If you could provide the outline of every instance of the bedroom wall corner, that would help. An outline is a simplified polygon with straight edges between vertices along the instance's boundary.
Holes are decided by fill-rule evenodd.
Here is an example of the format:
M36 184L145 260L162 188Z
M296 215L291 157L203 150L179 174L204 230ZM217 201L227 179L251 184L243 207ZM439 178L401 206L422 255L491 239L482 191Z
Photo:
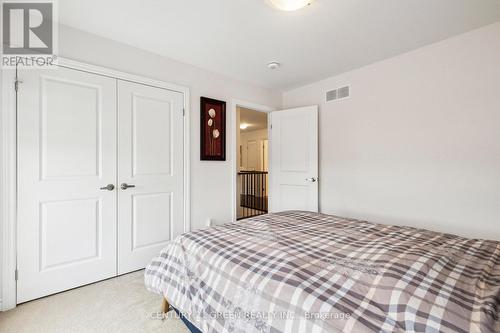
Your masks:
M320 205L323 212L389 224L408 225L467 236L500 240L500 178L497 173L500 168L500 102L498 91L500 83L500 22L499 22L437 43L284 93L282 102L286 108L315 104L320 104ZM325 92L347 84L351 84L351 98L325 104Z

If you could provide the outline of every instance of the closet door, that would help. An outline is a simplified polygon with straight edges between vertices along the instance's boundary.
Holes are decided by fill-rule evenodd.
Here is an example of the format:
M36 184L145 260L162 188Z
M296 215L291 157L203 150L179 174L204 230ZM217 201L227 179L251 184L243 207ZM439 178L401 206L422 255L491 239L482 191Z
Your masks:
M120 274L144 268L155 255L174 237L183 232L183 195L183 94L167 90L124 81L118 81L118 177L119 181L118 196L118 270Z
M111 277L116 274L116 189L111 188L116 184L116 80L110 78L70 69L59 68L48 70L19 70L19 78L23 83L19 86L18 99L18 267L17 299L19 303Z

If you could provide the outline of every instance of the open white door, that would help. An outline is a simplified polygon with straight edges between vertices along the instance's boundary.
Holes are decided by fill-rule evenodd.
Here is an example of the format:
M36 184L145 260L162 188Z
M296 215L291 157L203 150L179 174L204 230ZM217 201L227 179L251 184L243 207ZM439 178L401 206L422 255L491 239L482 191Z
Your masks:
M318 106L309 106L294 109L272 112L271 117L271 188L270 207L272 212L288 210L297 210L318 211Z

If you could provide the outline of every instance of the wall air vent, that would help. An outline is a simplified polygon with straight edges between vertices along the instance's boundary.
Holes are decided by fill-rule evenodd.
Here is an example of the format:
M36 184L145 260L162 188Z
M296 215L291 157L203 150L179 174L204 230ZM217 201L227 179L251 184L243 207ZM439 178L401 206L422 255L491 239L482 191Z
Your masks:
M350 86L347 86L339 88L326 92L326 102L330 102L347 98L350 96Z

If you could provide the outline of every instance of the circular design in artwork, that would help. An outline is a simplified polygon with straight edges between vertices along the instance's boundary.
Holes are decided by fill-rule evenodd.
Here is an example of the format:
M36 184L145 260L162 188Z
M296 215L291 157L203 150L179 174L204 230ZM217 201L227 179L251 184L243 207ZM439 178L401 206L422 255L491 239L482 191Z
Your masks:
M220 133L218 129L214 129L212 133L214 138L218 138L220 135Z
M211 118L214 118L216 116L216 112L213 108L209 110L208 113Z
M213 119L209 119L208 121L208 125L210 128L213 124Z

